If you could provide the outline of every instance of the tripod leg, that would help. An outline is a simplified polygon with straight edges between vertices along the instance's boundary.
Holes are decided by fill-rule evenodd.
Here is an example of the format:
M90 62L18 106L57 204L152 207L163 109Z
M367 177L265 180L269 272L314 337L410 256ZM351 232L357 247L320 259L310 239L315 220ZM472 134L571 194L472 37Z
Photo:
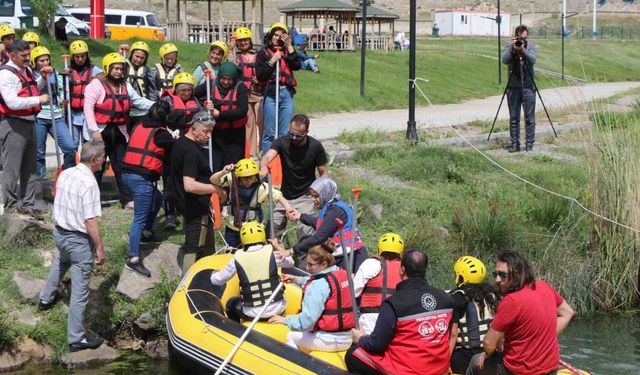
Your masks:
M495 126L496 121L500 111L509 86L510 80L511 82L512 74L512 70L509 74L508 80L502 95L500 103L495 116L489 133L487 139L487 141L489 141Z
M528 64L525 60L525 64L527 67L526 71L533 83L535 92L537 93L538 98L539 98L544 110L548 120L551 126L554 133L554 135L557 139L558 136L546 106L544 103L543 99L535 81L534 77L532 76L528 66Z

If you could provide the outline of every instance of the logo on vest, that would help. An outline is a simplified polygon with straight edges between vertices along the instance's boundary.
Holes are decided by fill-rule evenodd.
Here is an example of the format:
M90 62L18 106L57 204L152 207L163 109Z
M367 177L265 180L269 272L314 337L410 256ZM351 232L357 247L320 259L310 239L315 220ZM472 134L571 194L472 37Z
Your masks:
M448 323L444 320L443 319L439 319L436 323L436 329L440 335L444 335L447 331L448 327Z
M422 295L421 299L421 303L423 307L426 311L433 311L436 307L436 300L434 296L428 293L426 293Z
M429 336L433 334L435 330L431 323L427 321L421 323L418 328L418 331L421 336L425 337Z

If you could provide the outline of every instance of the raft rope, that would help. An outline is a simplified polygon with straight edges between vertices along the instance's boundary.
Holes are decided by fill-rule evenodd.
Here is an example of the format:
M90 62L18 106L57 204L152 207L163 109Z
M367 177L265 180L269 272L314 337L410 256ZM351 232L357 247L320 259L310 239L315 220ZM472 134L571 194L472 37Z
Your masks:
M189 294L190 290L186 289L186 287L183 287L185 294L190 302L196 309L196 313L204 325L204 330L214 335L233 346L236 342L231 341L214 330L213 330L212 326L207 323L194 302L191 298ZM267 358L264 358L257 354L246 349L241 346L239 349L264 361L269 363L282 369L286 372L301 375L304 373L297 372L291 369L273 361ZM207 290L197 289L197 291L205 291L213 296L222 304L219 297Z
M445 125L453 130L454 133L474 150L491 163L508 174L524 183L542 191L555 196L566 200L577 205L586 212L594 216L610 223L632 231L636 233L640 233L640 229L635 228L604 216L588 208L576 199L550 190L532 182L516 174L500 164L479 149L459 132L456 127L445 121ZM420 81L428 82L428 80L418 77L413 80L409 79L412 84L420 93L431 107L432 103L420 87L417 82Z

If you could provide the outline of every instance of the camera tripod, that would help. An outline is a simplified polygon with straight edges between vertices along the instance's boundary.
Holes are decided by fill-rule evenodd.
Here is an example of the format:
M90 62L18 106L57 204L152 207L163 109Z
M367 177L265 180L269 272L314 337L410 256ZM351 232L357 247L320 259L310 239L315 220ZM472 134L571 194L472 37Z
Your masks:
M526 73L531 80L533 84L535 92L539 98L548 120L556 138L558 136L542 97L532 74L528 63L523 57L521 53L516 57L520 70L520 75L522 95L522 101L524 101L524 73ZM487 139L489 141L495 126L497 119L509 87L513 75L514 69L509 74L508 81L502 96ZM525 125L526 123L526 112L525 114ZM524 107L522 102L520 105ZM511 123L508 124L511 128Z

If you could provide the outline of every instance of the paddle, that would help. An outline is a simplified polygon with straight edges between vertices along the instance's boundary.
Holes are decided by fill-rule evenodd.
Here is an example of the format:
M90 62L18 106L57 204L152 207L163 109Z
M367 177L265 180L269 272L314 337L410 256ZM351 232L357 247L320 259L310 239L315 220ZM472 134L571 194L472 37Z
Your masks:
M352 231L351 246L351 251L349 261L349 272L353 272L353 268L355 253L355 243L357 235L357 216L359 196L363 189L359 187L356 187L351 190L354 196L353 213Z
M53 196L56 194L57 182L59 176L63 169L61 161L60 153L58 145L58 136L56 123L55 118L55 113L54 100L52 94L50 79L52 72L52 70L49 66L50 70L44 70L43 74L45 78L49 99L51 118L51 122L54 135L54 145L56 153L57 169L54 179L54 183Z
M559 361L559 364L567 369L572 373L575 375L582 375L582 372L578 369L574 367L563 360L561 358Z
M205 68L204 72L206 79L206 98L207 102L211 101L211 89L210 85L211 79L211 71ZM208 147L209 164L211 172L213 173L213 155L212 138L212 134L209 138Z
M279 293L284 286L284 282L280 282L280 283L251 323L244 332L218 369L215 373L215 375L220 375L228 363L232 360L235 354L239 349L242 344L246 339L246 338L253 328L261 318L264 313L273 300Z
M280 84L280 59L278 59L276 63L275 97L275 133L273 139L279 138L279 106ZM275 48L276 52L280 52L282 47L276 46Z
M354 324L356 329L359 329L359 322L357 316L357 307L356 302L354 282L352 276L351 269L347 270L347 277L349 286L353 312L354 316ZM338 218L335 218L336 222L338 226L339 235L342 249L343 249L343 261L348 263L349 257L343 235L343 230L344 222ZM351 251L353 254L353 247Z
M273 183L271 174L271 170L269 167L267 176L268 186L269 209L269 224L270 238L275 239L274 221L274 217L273 210L274 212L273 191Z

